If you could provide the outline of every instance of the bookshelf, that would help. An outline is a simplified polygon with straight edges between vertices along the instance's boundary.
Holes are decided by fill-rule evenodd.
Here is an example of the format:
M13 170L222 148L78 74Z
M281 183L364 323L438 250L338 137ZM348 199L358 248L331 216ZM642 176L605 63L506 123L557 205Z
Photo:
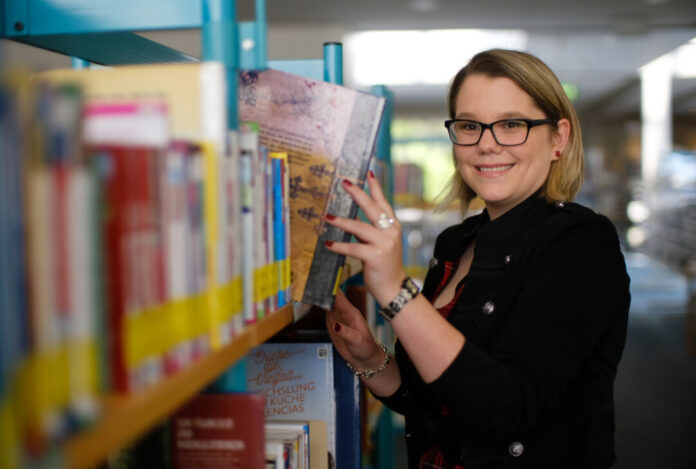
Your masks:
M65 454L64 458L68 467L77 469L93 467L103 461L105 457L132 441L166 417L211 382L232 364L242 357L253 347L266 341L291 322L293 317L292 306L288 305L255 323L245 328L231 343L200 359L193 366L178 373L139 394L118 396L106 396L104 403L104 414L93 428L70 439L64 448Z
M120 0L116 2L105 0L78 1L58 0L0 0L3 21L0 25L0 38L12 40L72 57L75 68L91 63L109 66L116 65L197 61L191 57L138 35L133 32L167 29L201 29L204 60L220 61L225 67L228 78L228 129L237 128L236 75L238 68L262 68L266 66L265 49L265 0L256 0L256 22L237 23L234 0L154 0L144 3L137 0ZM104 462L109 455L135 440L173 412L246 354L253 347L266 341L294 320L293 305L287 305L242 330L227 344L198 359L191 366L136 394L110 394L100 398L103 405L99 419L88 429L72 436L57 449L60 466L77 469L94 467ZM342 75L341 44L324 44L324 59L316 61L267 62L272 67L340 84ZM343 270L342 282L360 271L360 263L350 259Z

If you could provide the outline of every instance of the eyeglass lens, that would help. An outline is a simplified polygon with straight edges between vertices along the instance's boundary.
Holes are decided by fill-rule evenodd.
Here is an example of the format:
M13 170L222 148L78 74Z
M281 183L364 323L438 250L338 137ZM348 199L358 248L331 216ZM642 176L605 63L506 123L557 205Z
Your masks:
M496 122L489 126L497 143L503 145L515 145L524 143L527 137L529 128L527 122L520 120L509 119ZM453 122L449 127L450 135L454 143L462 144L466 145L478 143L485 129L489 127L478 122L462 120Z

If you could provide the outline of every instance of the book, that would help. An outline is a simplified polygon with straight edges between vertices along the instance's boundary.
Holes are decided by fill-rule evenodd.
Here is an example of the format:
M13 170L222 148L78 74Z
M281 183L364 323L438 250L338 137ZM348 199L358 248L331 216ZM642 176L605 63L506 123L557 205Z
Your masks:
M288 181L287 164L287 154L282 152L272 152L268 154L271 159L272 195L272 217L274 241L273 245L275 269L275 277L277 294L276 307L280 308L289 302L288 287L289 279L286 273L286 265L289 260L289 254L286 249L289 241L289 223L287 219L287 198L286 189Z
M239 114L241 119L257 123L259 127L259 142L273 152L287 152L290 172L290 209L292 264L292 300L327 308L332 306L344 257L326 250L324 244L327 240L348 241L349 235L324 223L322 217L328 213L343 217L356 218L357 206L352 199L340 186L343 178L362 186L370 163L385 103L384 98L337 85L310 79L272 69L260 71L247 71L240 74L239 95Z
M250 350L246 356L247 378L247 387L249 391L261 393L266 399L265 417L267 421L321 420L327 427L327 445L330 459L335 460L336 450L336 435L337 427L334 388L333 350L332 343L323 343L264 343Z
M297 469L304 469L309 468L309 426L307 422L267 422L265 425L265 439L270 442L274 441L280 441L288 447L290 455L290 467Z
M223 467L230 469L256 469L264 467L265 460L264 411L264 396L257 393L232 393L228 394L199 394L187 403L171 417L171 441L173 468L178 469L192 468L205 469L216 469Z
M336 446L336 467L342 469L360 469L362 458L362 435L361 394L360 381L346 365L346 362L334 347L333 351L334 369L334 384L336 399L336 419L337 423L336 440L341 443Z
M0 264L0 467L18 467L21 446L20 435L25 429L17 425L21 405L26 401L18 384L23 364L29 352L26 259L26 223L25 214L26 200L24 186L27 144L24 138L27 127L26 109L29 97L26 74L11 74L3 72L0 77L0 168Z
M239 212L234 210L238 200L236 149L236 135L226 130L226 89L224 68L220 63L208 62L197 64L167 64L128 66L85 70L54 70L34 75L35 82L43 84L78 83L82 88L85 101L89 106L159 102L166 108L168 140L158 147L158 157L136 158L134 169L121 182L130 189L124 191L123 203L142 207L160 204L159 210L136 210L138 219L124 233L134 232L127 253L134 266L132 272L111 273L110 278L120 277L126 284L118 287L133 293L125 307L147 313L148 321L128 320L129 328L137 332L139 344L129 344L138 361L147 347L157 355L134 379L146 386L164 374L175 372L211 349L228 342L241 328L241 278L239 232ZM108 119L113 132L120 129L121 137L109 142L99 141L101 159L113 159L110 153L119 152L124 140L132 146L142 146L142 132L128 132L129 118L116 122L111 114ZM103 213L108 213L113 200L104 177L96 197L102 201ZM121 376L114 375L111 384L118 392L139 389L141 385L131 386L121 371ZM94 114L84 132L88 142L94 130L100 131L99 119ZM146 330L138 325L146 322L151 325L155 340L142 340ZM104 245L106 267L115 265L117 259L109 257L113 246ZM153 234L157 241L146 240L146 233ZM161 364L161 350L166 350L164 364ZM125 354L125 350L115 350L116 356ZM114 287L114 282L104 281L105 286ZM123 340L117 337L113 342L117 344ZM109 167L108 163L94 166Z
M253 124L243 124L240 129L239 178L240 182L241 230L241 242L244 247L241 260L242 268L243 300L243 315L245 324L250 324L256 322L258 305L255 299L255 281L256 251L257 247L256 238L256 230L254 212L254 163L258 149L258 135Z
M104 193L105 209L102 223L104 237L107 310L110 379L113 389L121 392L141 390L161 379L165 372L164 358L159 350L164 340L161 335L144 336L147 332L136 325L149 321L149 310L165 301L167 283L164 278L163 237L158 194L160 181L158 160L163 159L169 141L166 108L162 103L140 102L89 103L85 105L85 142L87 155L98 160L101 169L99 182Z
M269 439L269 435L277 434L284 431L301 432L304 439L305 451L304 465L312 469L328 469L328 464L329 458L326 423L321 420L286 420L280 421L270 420L265 423L267 446L273 437ZM341 445L338 445L337 451L340 451Z

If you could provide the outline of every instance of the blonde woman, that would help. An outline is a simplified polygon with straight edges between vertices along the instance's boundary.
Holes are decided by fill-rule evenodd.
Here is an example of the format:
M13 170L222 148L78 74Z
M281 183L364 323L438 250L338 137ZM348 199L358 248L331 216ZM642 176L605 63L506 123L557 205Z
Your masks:
M556 76L543 62L525 52L493 49L476 55L454 78L449 93L450 119L444 123L453 145L456 169L447 200L459 199L465 208L475 195L485 201L485 211L441 232L422 291L404 274L400 225L373 175L367 177L371 195L346 181L343 185L373 224L327 215L326 221L356 236L357 243L327 243L330 250L362 259L365 284L398 337L393 358L372 336L361 314L340 293L325 320L334 345L373 394L392 409L405 415L409 468L608 468L615 462L613 384L624 346L630 297L629 281L616 230L607 218L572 202L583 180L583 151L578 119Z

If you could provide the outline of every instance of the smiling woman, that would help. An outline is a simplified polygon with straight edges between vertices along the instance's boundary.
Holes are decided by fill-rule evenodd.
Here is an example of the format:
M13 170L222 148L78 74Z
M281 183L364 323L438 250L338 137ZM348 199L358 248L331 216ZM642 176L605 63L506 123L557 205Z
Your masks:
M559 159L567 142L570 128L569 120L565 118L557 120L547 118L531 97L509 78L472 74L463 81L456 98L455 125L464 123L464 130L453 133L450 126L450 136L456 136L454 151L456 167L464 183L486 203L491 219L496 218L518 204L538 190L545 182L553 163ZM483 124L473 119L492 120L494 124Z
M380 312L398 337L393 358L375 340L361 313L340 293L325 320L334 345L374 395L392 409L405 415L409 468L525 468L606 469L614 463L613 386L625 341L629 302L629 281L615 228L607 218L571 201L582 183L582 144L576 114L555 75L539 59L520 51L492 50L478 54L454 77L449 96L450 120L446 122L456 165L448 200L460 199L464 210L475 195L485 201L485 211L446 229L438 236L422 292L405 273L402 257L402 227L373 174L368 179L370 194L345 180L342 185L362 209L370 223L328 215L325 221L355 236L356 243L331 243L327 249L362 260L365 285L381 306Z

